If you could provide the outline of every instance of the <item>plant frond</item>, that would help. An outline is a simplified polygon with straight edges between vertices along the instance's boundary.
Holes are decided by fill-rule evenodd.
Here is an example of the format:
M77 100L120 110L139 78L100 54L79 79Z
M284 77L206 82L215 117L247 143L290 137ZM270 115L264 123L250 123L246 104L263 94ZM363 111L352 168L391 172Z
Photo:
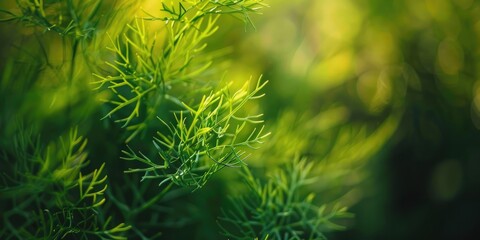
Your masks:
M111 44L108 48L116 56L115 60L105 62L111 69L110 74L93 74L97 79L94 84L113 93L113 98L106 101L111 104L111 108L103 118L112 118L129 132L125 142L130 141L144 131L149 123L161 114L157 111L161 106L171 102L191 102L193 93L198 92L204 94L210 91L215 84L207 82L206 77L211 75L210 70L215 53L210 54L205 52L207 41L218 29L217 22L220 16L224 14L235 15L240 14L247 17L249 13L258 11L264 4L260 0L237 1L202 1L181 1L177 5L162 2L162 12L165 17L155 17L147 12L148 17L136 18L126 28L125 32L119 36L111 39ZM160 39L157 45L157 35L152 35L145 24L148 20L165 22L162 28L162 34L158 35ZM173 99L171 92L177 93ZM189 96L184 96L185 92L190 92Z
M224 210L219 222L223 234L230 239L266 239L270 236L276 239L325 239L324 232L343 229L344 228L335 222L343 218L352 216L345 207L334 206L329 208L325 205L318 207L313 202L315 193L305 193L303 190L305 186L313 182L309 175L313 165L304 159L297 158L274 172L267 182L261 183L245 166L243 177L249 189L248 195L230 199L232 207L228 210Z
M130 227L122 223L111 228L109 221L103 221L104 217L99 209L105 201L104 194L107 187L106 181L107 177L103 174L104 164L99 168L88 174L82 174L81 170L87 166L86 139L79 135L77 128L71 129L68 134L43 146L37 132L20 124L16 135L13 140L14 151L5 153L5 160L14 159L12 168L14 172L1 172L6 175L0 189L1 203L13 207L4 212L2 223L5 223L5 230L0 231L0 236L7 239L13 237L22 239L27 238L57 239L71 237L78 239L88 239L94 236L100 236L111 239L124 239L123 235ZM19 218L26 220L19 223Z
M246 103L263 95L259 92L267 83L259 80L252 91L250 91L248 82L232 95L227 86L202 98L198 106L193 106L183 103L185 110L174 114L175 121L170 124L163 122L168 130L166 133L158 132L158 137L154 138L153 144L158 153L158 157L153 160L141 153L136 153L131 149L124 151L124 160L134 160L146 164L146 168L131 169L126 172L145 172L144 178L156 178L165 179L161 182L171 181L180 186L192 186L196 188L202 187L212 175L224 167L239 167L243 165L246 152L242 148L256 148L270 133L265 133L263 127L250 129L245 125L252 125L262 123L259 115L243 117L235 117Z

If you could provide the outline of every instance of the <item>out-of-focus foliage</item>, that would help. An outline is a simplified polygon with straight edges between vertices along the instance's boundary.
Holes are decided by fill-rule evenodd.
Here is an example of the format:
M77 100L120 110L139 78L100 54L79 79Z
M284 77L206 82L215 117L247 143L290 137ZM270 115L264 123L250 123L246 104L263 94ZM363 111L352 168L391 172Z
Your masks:
M328 178L318 182L318 188L337 186L325 196L345 196L340 199L347 204L361 202L352 209L356 214L354 229L338 236L353 239L456 238L467 238L477 226L473 212L478 212L476 192L478 188L478 122L477 97L479 50L479 4L473 0L407 1L348 0L332 1L301 0L297 1L276 1L257 24L258 34L253 34L238 46L236 61L245 70L263 72L266 78L273 79L267 90L270 101L262 102L266 115L266 125L272 127L272 140L261 150L262 158L274 163L288 160L266 149L278 147L291 155L299 149L311 159L331 167L318 167L319 175ZM341 171L353 167L356 171ZM252 161L252 165L259 165L257 161ZM342 191L338 186L345 186Z
M114 239L124 239L121 234L131 228L122 223L115 226L111 226L109 217L95 210L105 202L104 193L107 187L106 182L107 177L102 174L104 165L90 173L80 173L87 166L85 149L87 141L78 135L78 129L71 130L68 136L62 137L57 141L45 145L41 142L35 129L19 124L16 129L16 133L11 140L12 145L2 144L3 154L2 185L0 192L2 216L0 233L0 237L7 239L13 238L24 239L37 239L41 238L52 239L68 238L87 239L94 237L100 237Z
M409 79L416 77L411 68L392 54L385 53L386 59L379 56L379 62L367 61L365 52L372 43L361 34L362 22L366 16L361 4L348 1L282 1L268 8L257 25L258 33L251 34L244 41L236 45L234 65L241 71L254 71L263 72L268 79L273 79L267 87L268 101L263 101L259 107L266 112L266 126L272 133L270 138L248 161L249 165L268 171L274 166L290 161L298 154L315 162L314 175L318 176L318 182L310 187L323 196L318 200L321 204L339 200L347 206L356 203L364 194L356 188L369 174L365 165L382 153L397 129L404 111L404 102Z
M305 194L302 190L307 185L313 184L319 180L309 175L314 164L301 160L295 159L275 171L266 183L260 182L246 167L243 178L249 188L248 195L231 199L233 207L223 211L224 217L220 218L222 228L227 239L326 239L324 233L333 230L343 229L343 226L337 225L333 221L350 216L345 207L341 208L334 206L327 210L326 204L319 207L311 203L315 197L314 193Z

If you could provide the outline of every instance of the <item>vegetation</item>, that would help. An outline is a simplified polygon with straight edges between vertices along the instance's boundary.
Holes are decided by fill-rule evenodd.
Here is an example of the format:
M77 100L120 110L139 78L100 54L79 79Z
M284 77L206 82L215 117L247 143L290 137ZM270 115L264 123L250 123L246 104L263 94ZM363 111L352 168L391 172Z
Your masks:
M477 78L479 4L474 1L406 1L402 3L373 0L358 1L216 0L131 1L121 0L8 0L0 2L0 168L0 239L370 239L441 238L466 238L476 227L465 209L475 209L476 171L479 108ZM439 212L443 207L456 216L456 223L448 224ZM430 222L447 226L440 231L419 223Z
M128 18L120 12L128 13L135 10L134 5L104 1L69 1L20 1L6 5L2 11L4 24L26 29L19 38L29 43L9 49L8 59L3 65L2 90L5 105L2 109L2 167L2 238L70 238L89 239L93 237L118 239L129 238L157 238L165 231L158 228L154 223L164 221L165 208L175 212L175 208L168 207L170 201L181 201L185 191L200 191L212 176L223 168L246 168L246 159L270 134L263 125L262 114L251 109L252 101L263 97L262 90L268 82L260 79L255 81L229 82L220 64L225 53L222 49L207 49L209 39L219 30L219 20L222 14L242 18L246 24L254 24L249 16L267 5L258 0L240 1L182 1L169 3L161 2L159 12L141 11L141 16ZM265 188L251 184L255 178L249 171L245 177L253 188L244 193L260 203L273 197L274 202L267 203L265 211L271 211L271 204L284 209L271 216L293 214L299 222L281 221L276 223L270 218L261 220L261 224L275 224L290 230L289 224L298 225L283 237L300 237L298 229L307 228L300 234L314 238L324 235L317 227L334 225L328 220L337 214L315 221L316 211L310 194L308 205L300 202L297 190L306 180L304 174L312 167L304 161L297 161ZM276 227L269 226L260 232L241 232L237 235L225 234L230 238L281 237ZM93 148L82 135L95 139L97 130L110 142L99 148L112 147L112 153ZM227 214L221 219L243 225L235 216ZM285 174L296 174L299 178L287 179ZM284 191L284 184L295 184ZM247 214L251 210L244 209L238 214ZM91 160L87 160L87 152L92 152ZM101 120L95 117L105 111ZM117 132L118 140L111 136ZM34 101L47 97L46 101ZM31 35L34 40L24 38ZM31 111L37 107L36 115Z

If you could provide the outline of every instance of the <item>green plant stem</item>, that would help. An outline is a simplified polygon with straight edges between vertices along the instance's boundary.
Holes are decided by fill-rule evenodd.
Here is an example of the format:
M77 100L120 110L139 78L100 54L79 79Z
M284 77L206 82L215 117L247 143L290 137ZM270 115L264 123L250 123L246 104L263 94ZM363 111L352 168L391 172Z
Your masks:
M141 207L137 208L132 211L132 215L135 215L147 209L156 203L160 200L161 200L174 184L173 182L169 182L169 184L158 194L154 197L149 200L148 202L144 203Z

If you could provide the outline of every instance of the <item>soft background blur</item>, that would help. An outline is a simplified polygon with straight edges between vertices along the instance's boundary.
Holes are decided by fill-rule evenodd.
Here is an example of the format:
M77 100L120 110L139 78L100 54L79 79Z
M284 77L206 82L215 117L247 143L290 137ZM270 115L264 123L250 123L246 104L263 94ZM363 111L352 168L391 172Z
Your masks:
M317 123L317 128L326 127L316 135L308 148L314 159L343 162L345 157L356 158L347 165L352 171L333 182L351 186L351 190L342 199L352 206L351 211L357 215L349 230L334 235L335 239L470 239L479 227L480 153L480 64L480 2L472 0L416 0L394 1L372 0L309 0L287 1L269 1L271 7L255 20L257 31L247 31L248 36L240 40L234 36L227 38L235 47L235 71L263 73L271 82L263 106L270 121L284 120L288 122L281 128L295 128L301 140L312 131L301 132L308 124ZM297 115L301 120L296 122L288 119L288 114ZM283 149L296 144L294 138L290 138ZM330 170L323 170L320 174L331 174ZM350 136L343 136L345 131L350 132ZM361 137L352 137L361 132Z
M332 239L469 239L480 227L480 56L480 2L473 0L411 0L397 1L373 0L268 0L270 7L263 10L263 15L252 16L255 28L231 17L221 18L219 32L212 38L208 48L214 50L225 48L230 49L225 67L229 80L239 82L261 75L270 81L266 90L267 95L249 108L265 113L266 126L272 134L269 140L248 159L251 168L267 169L300 155L316 162L315 173L320 178L311 190L318 192L318 203L339 202L349 207L356 217L345 222L348 230L327 234ZM119 167L118 171L110 170L109 175L122 177L122 163L117 163L120 146L113 131L107 132L99 120L103 114L91 92L92 71L82 58L69 59L70 50L61 48L62 44L55 33L45 33L47 41L37 45L35 36L27 29L2 24L0 31L2 56L7 56L20 46L25 46L24 54L50 55L44 61L45 68L40 72L36 83L2 81L1 104L0 126L5 130L0 141L8 141L10 122L14 113L41 125L46 137L65 130L73 120L80 121L91 142L90 157L112 162ZM166 238L188 236L194 232L198 239L221 239L215 221L226 194L238 190L237 185L225 187L225 179L239 178L227 169L201 191L182 193L183 199L172 203L172 216L166 216L161 225ZM107 40L102 34L107 32L114 36L121 29L109 28L108 21L87 51L87 59L101 60ZM1 58L2 76L9 76L9 59ZM78 65L71 73L61 66L73 61ZM158 5L146 2L143 7L154 12ZM65 85L64 79L72 80Z

